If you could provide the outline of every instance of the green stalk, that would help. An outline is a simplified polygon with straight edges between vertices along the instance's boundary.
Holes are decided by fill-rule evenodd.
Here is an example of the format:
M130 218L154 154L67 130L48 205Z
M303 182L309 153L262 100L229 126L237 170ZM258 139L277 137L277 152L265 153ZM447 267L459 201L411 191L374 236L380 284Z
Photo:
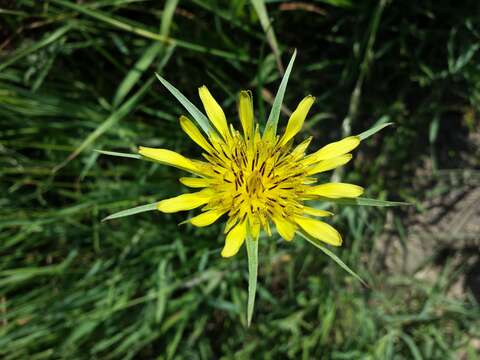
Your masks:
M257 283L258 267L258 236L254 239L252 236L250 231L247 231L246 243L248 259L248 268L249 272L248 281L248 292L247 315L247 326L250 326L253 314L255 299Z

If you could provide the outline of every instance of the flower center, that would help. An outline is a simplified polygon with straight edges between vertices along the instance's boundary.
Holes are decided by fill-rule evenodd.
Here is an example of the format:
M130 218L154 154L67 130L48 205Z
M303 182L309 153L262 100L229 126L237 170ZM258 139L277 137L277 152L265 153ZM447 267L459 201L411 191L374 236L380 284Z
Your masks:
M262 181L262 175L257 171L259 170L254 170L250 175L247 180L246 185L246 192L248 195L250 199L260 199L260 198L263 194L265 190L265 188Z
M303 155L302 151L295 151L287 147L277 147L276 143L258 138L245 140L237 132L228 143L213 143L215 149L213 153L204 155L211 165L212 177L218 179L215 188L216 196L209 206L219 206L228 211L228 216L241 222L247 217L251 220L257 221L264 227L268 229L268 219L275 217L289 218L302 209L302 202L299 198L303 188L306 178L303 167L296 160Z

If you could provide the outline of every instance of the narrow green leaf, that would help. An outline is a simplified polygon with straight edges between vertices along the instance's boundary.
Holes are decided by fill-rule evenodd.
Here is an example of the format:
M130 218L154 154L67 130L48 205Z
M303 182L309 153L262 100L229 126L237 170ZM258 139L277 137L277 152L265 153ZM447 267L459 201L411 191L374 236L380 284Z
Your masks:
M232 16L232 12L228 7L222 6L217 6L216 3L203 0L191 0L195 5L211 13L220 19L230 24L231 27L241 29L244 33L248 34L254 38L262 41L264 38L263 33L257 31L256 27L252 28L250 25L250 21L246 22L242 16Z
M118 218L129 216L143 212L156 210L158 202L153 203L139 206L121 211L110 215L103 219L102 222L105 221Z
M279 47L277 41L274 30L269 18L266 6L264 0L250 0L258 16L261 25L266 35L267 39L275 57L279 69L283 74L283 66L281 60Z
M145 28L139 26L119 17L114 17L107 13L96 10L83 4L75 4L77 3L61 0L52 0L52 3L74 10L108 24L124 31L132 33L142 37L172 45L211 55L238 61L251 61L250 57L249 57L243 53L236 53L201 45L177 39L153 32Z
M390 118L387 116L383 116L385 117L380 118L374 126L358 135L357 135L362 141L380 131L386 127L393 125L393 122L386 122Z
M384 200L364 198L358 197L360 198L341 198L337 199L323 198L319 198L320 201L332 202L344 205L352 205L367 206L384 207L401 206L405 206L412 205L411 203L403 202L386 201Z
M113 156L121 157L138 159L142 159L142 156L139 154L123 153L119 152L107 151L95 149L94 151L101 154Z
M367 283L357 274L351 269L335 254L330 250L324 246L323 245L320 241L308 235L301 232L297 232L298 236L299 235L318 248L327 255L334 261L343 269L348 273L354 277L364 285L364 286L369 287Z
M429 140L430 144L436 143L435 142L438 136L439 124L440 119L437 115L432 121L430 124L429 136Z
M134 64L132 68L127 74L118 87L113 100L113 107L115 108L119 106L135 84L137 84L141 76L154 60L163 48L164 44L157 42L152 43L142 55L138 61ZM166 53L165 57L169 58L172 52Z
M172 339L168 342L168 344L166 348L166 359L168 360L173 359L176 357L178 346L179 346L182 339L183 334L187 324L189 324L188 320L189 320L187 313L185 311L185 315L182 316L182 319L180 323L176 326L175 327L175 334Z
M139 80L142 75L150 66L160 53L164 53L163 58L157 68L158 73L168 61L172 53L173 46L170 46L170 51L164 51L167 49L167 45L162 42L154 41L144 52L126 75L118 87L113 100L113 107L116 107L122 103L125 97ZM179 0L168 0L165 4L164 10L162 13L160 35L164 36L168 36L170 27L175 10Z
M161 35L168 36L169 34L172 21L176 9L178 4L179 0L166 0L161 19L160 33Z
M280 114L282 104L288 81L293 65L294 61L296 57L296 49L291 58L284 75L281 82L271 109L267 122L264 133L271 131L274 135L276 134L277 126Z
M29 280L36 277L62 274L71 264L78 254L78 250L73 249L75 250L71 250L66 259L60 263L53 265L47 265L27 267L16 268L12 268L5 270L0 271L0 287L4 288L6 286L11 284L18 283Z
M44 47L49 45L62 37L71 29L71 25L66 25L59 28L55 31L51 33L49 33L40 40L34 43L30 46L24 47L13 53L12 57L5 59L0 65L0 71L17 62L22 58L30 54L35 52Z
M159 264L157 272L157 297L155 313L155 322L160 324L164 316L166 307L169 289L169 285L167 279L167 271L168 259L162 259Z
M133 95L126 101L101 124L92 132L87 137L67 158L67 159L53 169L54 173L66 165L89 146L96 141L96 139L111 128L119 121L129 114L135 107L137 103L143 96L150 87L154 78L152 77Z
M258 239L253 239L249 231L247 233L246 244L248 260L248 268L249 272L248 281L248 292L247 315L247 326L250 326L253 314L256 292L257 285L258 265Z
M159 80L182 105L189 113L203 130L207 134L213 132L213 128L211 126L207 117L192 103L177 89L170 83L165 79L157 73L155 74Z
M412 338L412 337L404 333L403 332L400 336L400 337L405 343L408 347L412 356L413 359L418 360L422 360L423 358L419 349Z

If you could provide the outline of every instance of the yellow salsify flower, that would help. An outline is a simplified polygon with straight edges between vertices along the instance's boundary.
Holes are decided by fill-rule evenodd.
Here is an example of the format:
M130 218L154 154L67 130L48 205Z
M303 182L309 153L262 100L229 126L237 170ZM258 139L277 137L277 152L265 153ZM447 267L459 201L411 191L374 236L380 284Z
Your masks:
M239 251L247 236L257 239L262 229L271 237L273 225L282 238L289 241L299 232L334 246L341 246L342 236L330 225L317 219L333 215L332 213L309 206L310 201L321 199L356 198L364 192L362 187L346 183L317 183L316 175L346 164L353 156L349 153L360 144L359 136L351 136L329 144L306 156L306 150L312 138L308 138L294 147L293 138L300 131L315 98L311 96L304 97L290 117L283 136L278 136L268 126L262 135L255 120L251 92L241 91L239 97L238 110L242 131L237 130L232 124L228 124L224 112L207 88L203 86L198 91L208 118L213 126L205 137L191 120L184 116L180 116L180 125L184 131L203 151L203 160L193 160L167 149L140 147L138 152L145 157L186 171L195 176L180 178L180 182L188 187L200 190L160 201L157 205L158 210L167 214L201 207L202 213L186 221L198 227L211 225L225 215L227 219L225 229L226 239L221 255L229 258Z

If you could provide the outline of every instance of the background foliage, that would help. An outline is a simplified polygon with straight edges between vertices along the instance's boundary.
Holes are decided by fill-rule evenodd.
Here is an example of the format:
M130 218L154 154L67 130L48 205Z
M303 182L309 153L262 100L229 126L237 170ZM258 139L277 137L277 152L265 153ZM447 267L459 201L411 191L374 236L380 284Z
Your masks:
M329 0L307 2L191 0L162 2L134 0L70 1L62 0L34 1L0 1L0 206L0 356L5 359L80 358L123 359L127 358L196 359L226 358L443 359L477 359L480 337L476 262L478 258L478 232L469 238L466 226L430 231L420 240L426 251L418 253L412 230L433 205L442 214L462 214L462 219L478 210L477 201L467 210L457 209L456 191L466 195L478 190L480 83L480 30L478 1L371 1ZM194 156L198 150L181 132L176 118L184 111L153 76L158 71L198 105L197 86L208 85L235 122L237 91L250 88L255 94L257 117L263 120L281 76L280 70L296 47L299 53L286 94L286 112L309 92L318 98L302 135L314 135L314 148L350 133L359 133L379 121L392 121L396 124L362 144L353 163L336 176L366 186L368 197L413 202L415 206L386 211L378 208L341 207L335 224L342 231L346 244L336 253L372 285L365 288L301 238L289 243L261 238L259 285L254 323L246 330L247 266L245 250L231 261L219 257L223 237L219 225L201 229L177 225L186 215L151 212L103 223L100 219L119 210L152 202L185 190L176 180L180 171L147 162L102 156L92 149L135 152L137 145L166 147ZM420 257L413 269L391 264ZM385 244L399 247L392 260ZM442 199L454 196L450 207Z

